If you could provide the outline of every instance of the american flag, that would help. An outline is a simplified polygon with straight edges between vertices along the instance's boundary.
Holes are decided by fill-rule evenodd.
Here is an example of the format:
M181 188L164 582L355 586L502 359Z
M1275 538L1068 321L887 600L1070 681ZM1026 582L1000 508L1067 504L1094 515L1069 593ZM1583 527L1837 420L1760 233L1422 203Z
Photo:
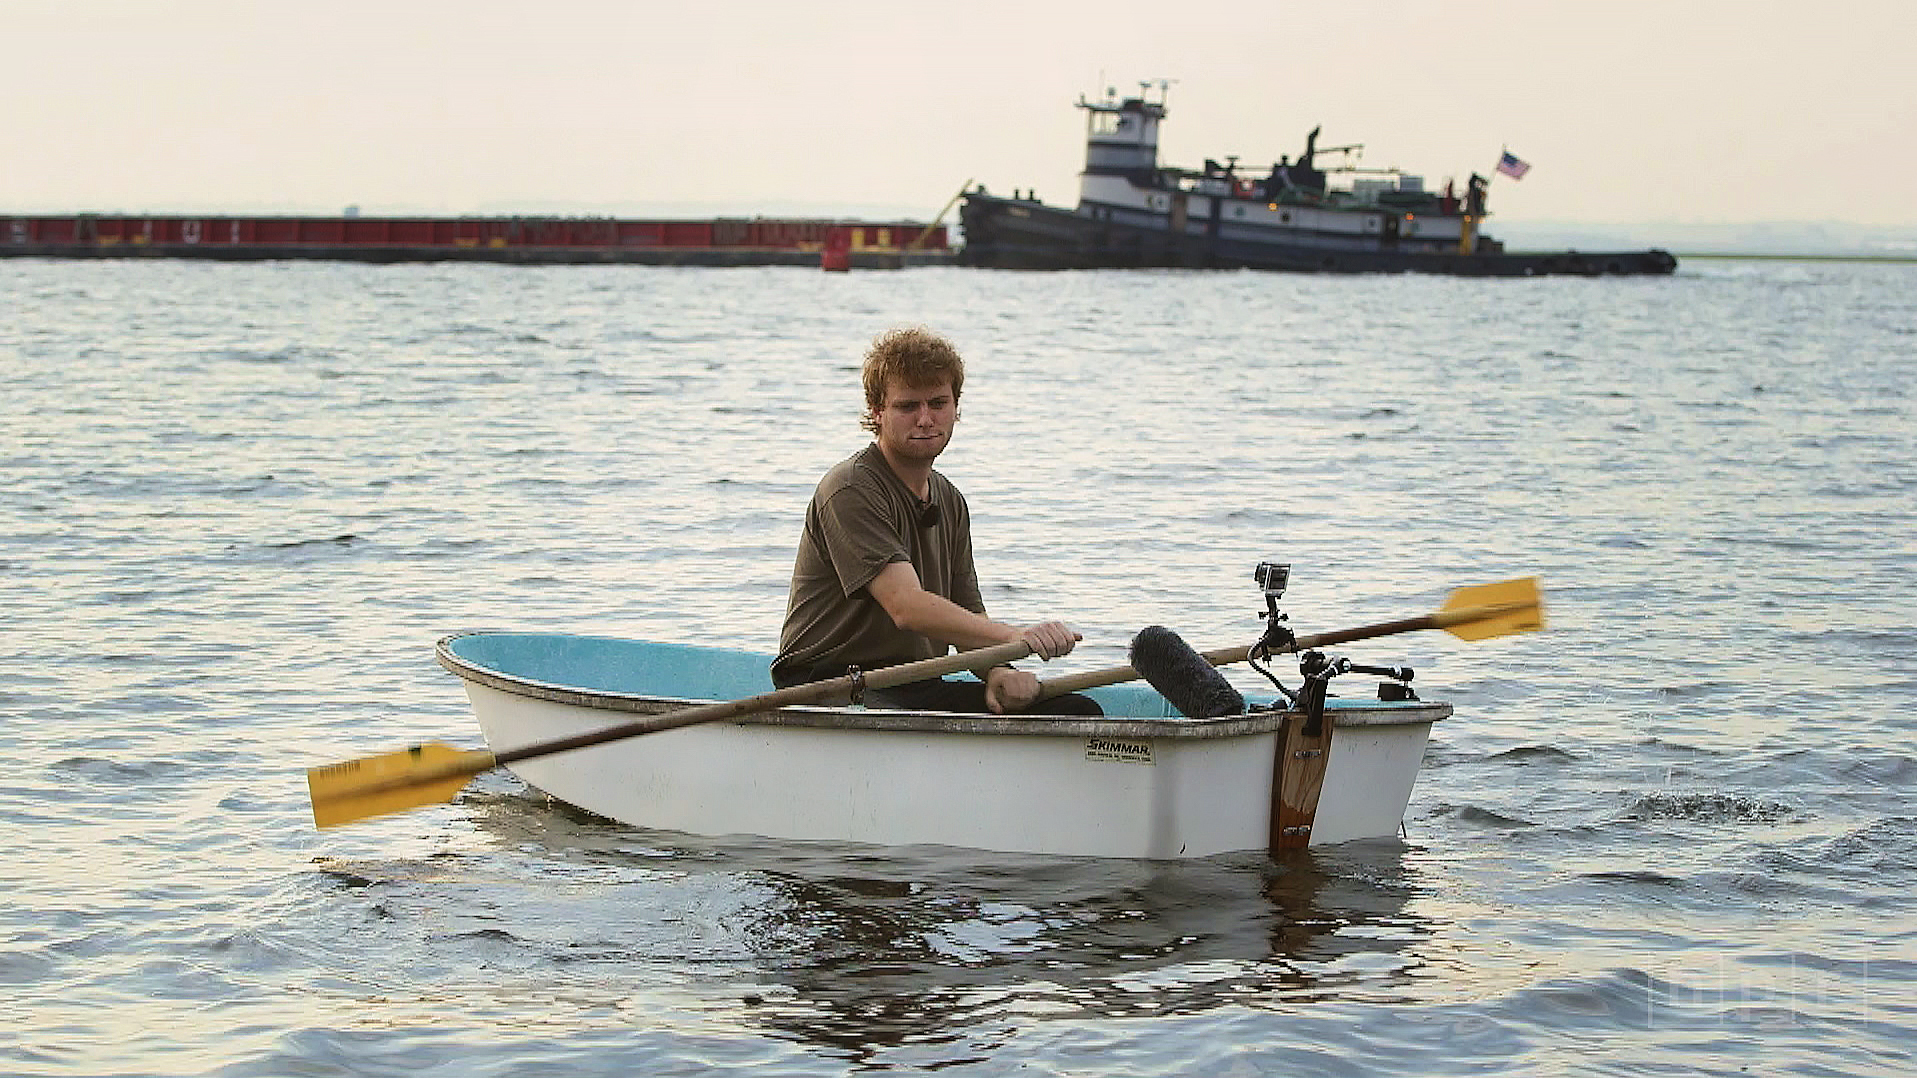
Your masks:
M1527 163L1522 161L1508 151L1503 151L1496 172L1507 175L1515 179L1521 179L1527 173L1531 166Z

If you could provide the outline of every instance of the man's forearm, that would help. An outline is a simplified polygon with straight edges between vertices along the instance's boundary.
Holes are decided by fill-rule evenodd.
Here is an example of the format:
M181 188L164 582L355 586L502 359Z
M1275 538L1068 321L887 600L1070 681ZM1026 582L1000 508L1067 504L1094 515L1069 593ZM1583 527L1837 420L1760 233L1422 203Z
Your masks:
M887 611L899 628L957 648L962 651L991 646L1021 639L1021 630L964 608L932 592L920 590L897 598L896 607L888 606Z
M1079 636L1061 621L1050 621L1022 628L1007 625L965 608L922 587L915 570L907 562L894 562L883 569L868 586L868 592L883 608L898 628L965 651L1023 639L1042 660L1070 654Z

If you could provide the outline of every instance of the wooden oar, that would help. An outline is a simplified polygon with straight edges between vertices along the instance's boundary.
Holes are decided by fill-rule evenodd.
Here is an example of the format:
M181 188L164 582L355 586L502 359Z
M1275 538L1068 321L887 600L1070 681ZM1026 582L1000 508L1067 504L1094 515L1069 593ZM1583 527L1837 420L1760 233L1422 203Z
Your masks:
M655 732L850 696L862 680L865 689L881 689L969 669L982 669L1015 661L1032 653L1027 642L1015 642L864 672L858 679L851 675L789 687L739 700L710 703L651 716L578 735L495 753L484 750L464 750L441 743L422 744L402 751L309 769L308 784L315 824L323 829L378 815L450 801L476 774L515 762Z
M1455 589L1439 611L1418 617L1349 629L1297 637L1288 650L1294 652L1425 629L1441 629L1469 642L1544 628L1545 620L1537 577L1526 577L1490 584ZM1040 700L1067 693L1140 679L1142 675L1130 665L1068 675L1040 682ZM1215 667L1249 659L1253 647L1245 646L1201 652L1200 656Z

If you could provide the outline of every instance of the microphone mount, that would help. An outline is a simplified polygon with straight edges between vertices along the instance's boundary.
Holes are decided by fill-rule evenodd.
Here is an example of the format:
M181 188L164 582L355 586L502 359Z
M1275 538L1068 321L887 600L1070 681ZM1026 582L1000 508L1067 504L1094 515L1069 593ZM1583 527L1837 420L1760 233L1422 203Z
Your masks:
M1264 664L1277 654L1296 652L1297 636L1287 624L1288 616L1277 607L1289 581L1291 564L1268 561L1260 562L1252 575L1262 591L1266 606L1259 616L1266 623L1262 638L1252 647L1247 663L1274 686L1285 700L1287 709L1298 709L1306 715L1305 733L1315 737L1321 729L1329 679L1349 672L1381 678L1377 698L1382 701L1414 701L1419 699L1410 686L1415 674L1410 666L1380 666L1357 664L1343 657L1328 657L1316 650L1308 650L1298 655L1304 684L1296 693L1284 685Z
M1271 655L1292 650L1295 643L1295 634L1284 623L1289 617L1280 610L1277 604L1288 585L1291 566L1287 563L1264 561L1254 569L1253 579L1261 587L1266 609L1259 616L1267 623L1263 637L1254 649L1253 658L1268 659Z

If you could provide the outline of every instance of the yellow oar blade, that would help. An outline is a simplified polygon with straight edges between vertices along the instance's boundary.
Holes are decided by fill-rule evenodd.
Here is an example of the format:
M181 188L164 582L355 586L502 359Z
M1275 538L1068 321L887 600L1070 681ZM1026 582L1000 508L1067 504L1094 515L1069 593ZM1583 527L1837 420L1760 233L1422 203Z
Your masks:
M308 773L309 792L316 827L333 827L365 818L452 800L474 775L493 766L493 754L482 750L463 750L441 743L426 743L402 751L309 769Z
M1516 633L1542 630L1546 625L1538 577L1524 577L1492 584L1460 588L1454 591L1434 618L1436 626L1463 640L1473 641Z

